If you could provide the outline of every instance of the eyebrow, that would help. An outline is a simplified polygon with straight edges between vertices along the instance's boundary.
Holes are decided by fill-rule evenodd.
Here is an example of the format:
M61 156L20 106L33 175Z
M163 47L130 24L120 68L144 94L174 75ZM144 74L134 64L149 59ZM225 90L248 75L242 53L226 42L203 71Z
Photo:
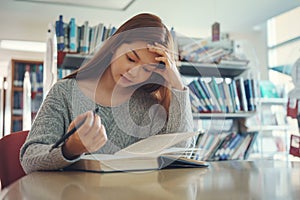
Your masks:
M140 60L140 58L136 51L134 49L130 49L133 54ZM150 63L147 65L149 65L153 67L157 67L159 65Z
M131 50L131 51L139 60L140 58L136 51L132 49Z

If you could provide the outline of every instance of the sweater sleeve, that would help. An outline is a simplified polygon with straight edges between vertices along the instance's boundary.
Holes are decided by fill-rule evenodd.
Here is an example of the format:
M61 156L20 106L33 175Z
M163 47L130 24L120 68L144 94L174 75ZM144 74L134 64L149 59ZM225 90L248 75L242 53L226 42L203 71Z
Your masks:
M166 130L166 132L170 133L175 132L191 132L194 130L193 127L193 119L190 101L189 96L189 90L186 86L183 91L172 89L172 96L171 103L169 109L169 113L167 125ZM176 145L176 146L181 147L194 147L196 137L193 137L188 140L182 142Z
M73 160L68 160L63 156L61 147L57 148L50 152L49 151L52 145L66 132L71 119L69 110L71 106L68 106L67 101L64 97L64 91L66 91L61 82L57 82L52 88L49 92L40 109L32 125L32 127L26 140L21 149L20 154L20 158L21 164L25 172L28 173L39 170L54 170L63 168L69 165L79 159Z
M172 97L170 106L167 127L167 132L189 132L193 131L193 120L191 106L189 98L189 92L188 88L186 88L182 91L176 90L177 89L172 89Z

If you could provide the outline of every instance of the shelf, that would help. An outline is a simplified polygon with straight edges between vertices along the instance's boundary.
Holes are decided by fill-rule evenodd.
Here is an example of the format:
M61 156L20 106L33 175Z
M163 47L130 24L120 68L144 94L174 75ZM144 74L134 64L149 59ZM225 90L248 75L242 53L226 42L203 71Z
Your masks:
M219 65L215 64L194 63L186 62L178 62L179 70L182 75L193 76L204 76L227 77L231 77L231 78L235 77L239 75L248 69L250 68L246 66ZM75 54L66 54L60 67L60 68L67 69L78 69L82 64L84 62L93 56L89 55Z
M243 118L247 118L252 116L257 112L241 112L239 113L193 113L193 118L196 119L232 119Z
M178 64L179 70L182 75L191 76L197 76L208 77L212 76L217 77L226 77L233 78L241 74L245 71L249 69L249 67L245 66L235 66L229 65L209 64L202 63L182 62L178 62Z
M285 104L287 103L287 99L285 98L261 98L260 101L262 104L278 104L280 105Z
M92 57L93 56L88 55L78 54L66 54L64 57L63 61L60 67L60 68L67 69L78 69L82 64L83 63L87 61L88 59Z
M247 130L252 131L286 131L290 129L291 128L287 125L263 125L261 126L252 126L247 129Z

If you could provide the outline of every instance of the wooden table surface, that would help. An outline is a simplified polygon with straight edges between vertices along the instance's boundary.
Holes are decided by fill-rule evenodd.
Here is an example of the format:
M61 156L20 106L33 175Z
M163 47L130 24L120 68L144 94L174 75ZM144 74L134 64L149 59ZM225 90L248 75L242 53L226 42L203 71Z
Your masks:
M143 200L162 199L220 199L224 200L229 199L237 199L241 200L248 199L300 199L300 162L261 160L255 161L232 161L212 162L210 168L186 169L169 169L153 171L118 173L68 172L56 171L58 172L34 172L22 178L3 190L0 195L1 199L10 200L17 200L21 199L32 200L73 200L77 199L88 200L97 199L101 200L110 199L139 199Z

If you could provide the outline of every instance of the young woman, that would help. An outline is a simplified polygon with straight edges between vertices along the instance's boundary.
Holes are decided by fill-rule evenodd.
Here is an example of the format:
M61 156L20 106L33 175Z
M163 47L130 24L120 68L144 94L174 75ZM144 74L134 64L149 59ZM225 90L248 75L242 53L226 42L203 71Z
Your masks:
M26 173L38 170L44 170L61 169L78 160L83 153L101 153L112 154L144 138L157 134L192 131L193 127L191 109L189 99L189 92L182 82L174 60L173 41L169 31L158 16L144 13L135 16L126 22L106 41L102 45L98 52L78 70L56 83L49 92L35 119L27 139L21 150L21 163ZM59 147L49 152L53 144L83 119L83 125ZM193 142L187 141L183 145L190 146ZM97 113L91 112L97 108Z

